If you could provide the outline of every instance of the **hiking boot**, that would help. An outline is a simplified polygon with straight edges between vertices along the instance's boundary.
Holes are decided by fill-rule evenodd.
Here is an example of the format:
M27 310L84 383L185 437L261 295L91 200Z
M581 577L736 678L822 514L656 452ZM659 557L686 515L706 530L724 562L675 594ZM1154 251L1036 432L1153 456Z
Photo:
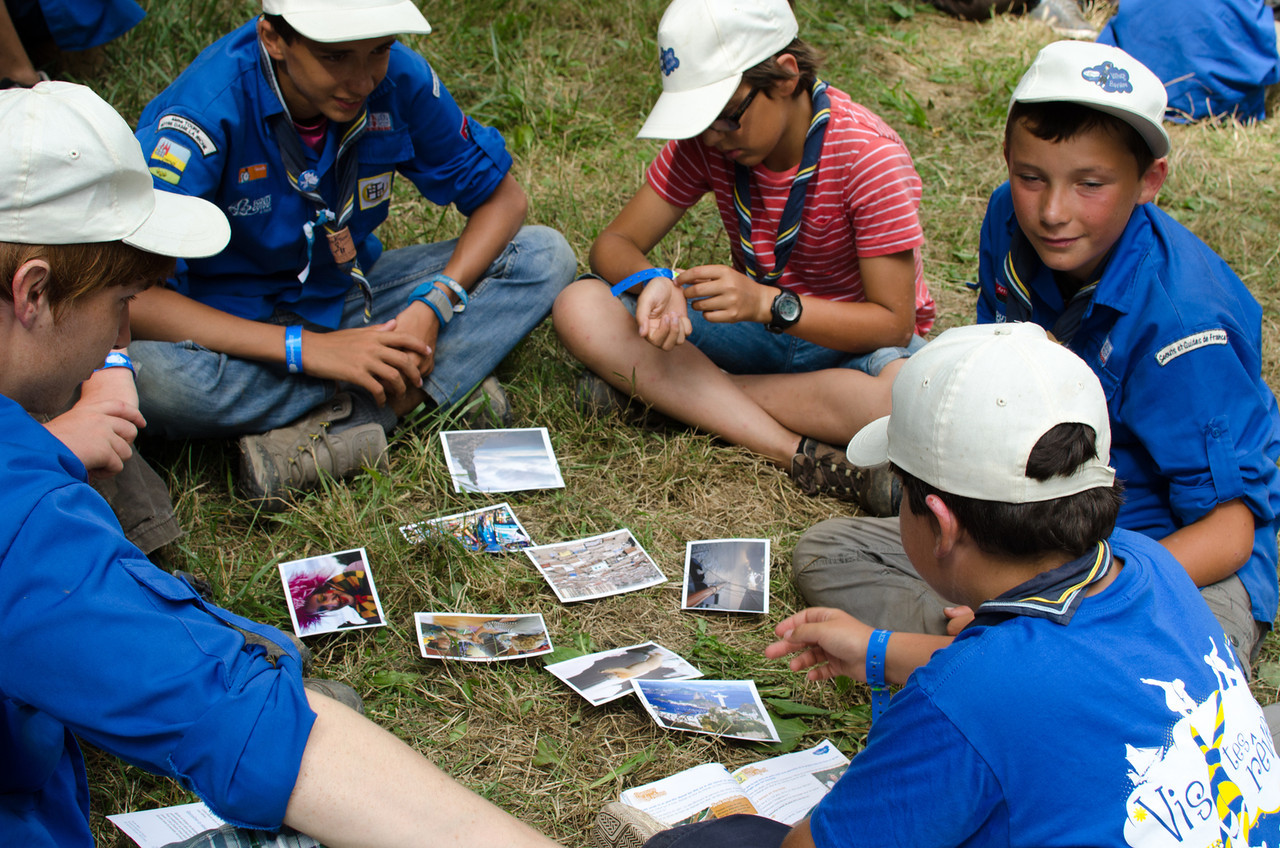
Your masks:
M319 482L322 474L337 479L353 476L365 467L388 468L386 435L381 422L368 420L368 415L353 415L356 404L350 392L338 394L289 426L241 438L240 488L248 499L258 502L263 510L275 512L285 509L291 497L291 491L314 488Z
M577 381L575 391L576 406L579 412L585 416L603 417L623 414L629 406L631 398L591 371L584 369Z
M591 848L641 848L649 838L669 828L643 811L617 801L607 803L600 811L592 827L588 843Z
M1098 32L1085 17L1077 0L1041 0L1038 4L1027 13L1028 17L1044 23L1060 36L1071 39L1094 40L1098 36Z
M353 687L337 681L315 678L303 678L304 688L325 696L354 710L362 716L365 712L364 705L362 699Z
M484 379L470 395L460 403L460 410L457 416L457 426L461 429L475 430L488 429L500 429L510 427L513 422L513 416L507 395L498 379L491 375Z
M802 492L808 495L827 494L842 500L851 501L859 505L863 512L871 516L884 517L896 515L901 501L901 485L887 462L876 466L864 467L852 464L841 449L804 436L792 460L790 474Z

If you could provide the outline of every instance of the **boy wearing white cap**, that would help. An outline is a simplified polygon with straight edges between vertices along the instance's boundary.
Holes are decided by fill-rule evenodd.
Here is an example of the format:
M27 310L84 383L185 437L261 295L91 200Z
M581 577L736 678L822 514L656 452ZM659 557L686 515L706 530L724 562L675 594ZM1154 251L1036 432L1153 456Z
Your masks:
M313 485L320 470L340 477L378 461L397 418L425 400L444 408L463 400L547 313L555 296L570 278L577 263L562 235L544 227L523 227L527 197L510 174L511 158L499 133L464 116L425 59L396 41L399 33L429 33L430 27L411 0L264 0L264 13L213 44L144 110L138 131L158 189L211 199L233 222L230 246L216 257L182 263L170 286L148 291L134 307L134 335L151 341L134 345L142 407L151 429L171 438L242 436L242 489L276 507L287 489ZM374 230L387 216L397 174L435 204L456 206L468 219L458 239L385 251ZM499 385L485 382L494 418L510 417Z
M921 274L920 180L902 141L880 118L816 77L816 55L797 35L798 25L787 0L674 0L662 18L658 35L663 92L638 135L670 139L648 170L646 183L593 244L589 261L600 279L580 279L557 299L553 320L563 344L599 378L586 378L583 395L607 398L616 390L636 396L666 414L749 448L790 471L803 490L852 498L879 515L893 512L890 474L864 474L848 465L840 448L859 426L887 411L892 376L932 325L935 309ZM697 264L682 271L654 266L645 256L707 191L713 193L730 243L732 264Z
M779 623L768 657L798 654L789 664L815 681L850 675L882 690L885 682L905 684L874 720L866 745L828 795L790 832L773 822L732 819L659 835L649 848L730 844L713 838L720 828L760 834L731 844L796 846L909 845L1091 846L1277 844L1280 828L1280 769L1271 737L1231 645L1168 550L1141 534L1114 528L1122 491L1105 459L1110 444L1107 398L1088 365L1032 324L967 326L946 331L909 360L894 383L892 414L859 432L847 451L859 463L891 462L905 489L899 522L902 542L924 581L951 602L972 607L977 616L950 645L934 653L930 638L875 630L838 609L810 608Z
M298 651L286 641L272 659L245 634L275 643L279 633L204 602L186 583L156 568L127 540L105 502L87 485L85 466L30 415L62 409L76 387L118 346L129 343L130 301L172 271L174 255L192 258L214 254L225 246L230 231L224 214L204 200L154 190L142 151L128 126L107 104L83 86L48 81L28 90L0 91L0 278L0 492L0 623L0 843L25 848L92 848L86 777L77 739L183 783L225 820L241 827L276 830L285 821L332 847L485 844L550 845L545 839L455 783L403 743L347 707L303 688ZM258 845L257 839L228 832L224 845Z
M979 322L1034 321L1092 366L1107 394L1113 432L1110 461L1127 490L1118 525L1158 540L1181 562L1222 624L1246 669L1277 614L1277 529L1280 524L1280 417L1273 394L1261 376L1260 307L1235 274L1212 250L1153 203L1168 171L1169 139L1162 126L1166 90L1151 71L1114 46L1060 41L1043 49L1014 91L1007 121L1004 151L1010 180L992 194L981 236ZM922 585L884 525L869 519L836 519L817 525L798 543L793 560L798 582L809 603L837 606L879 626L941 634L963 623L967 610L950 610Z

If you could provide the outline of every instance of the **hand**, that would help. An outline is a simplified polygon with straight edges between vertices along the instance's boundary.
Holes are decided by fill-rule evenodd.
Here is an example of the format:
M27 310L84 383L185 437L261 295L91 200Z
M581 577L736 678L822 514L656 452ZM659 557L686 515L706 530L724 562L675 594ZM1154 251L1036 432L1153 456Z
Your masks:
M416 365L420 377L424 378L434 370L434 353L440 329L440 324L434 313L425 303L414 302L400 312L395 320L399 329L409 333L422 340L429 347L426 355L416 357Z
M692 330L684 298L678 285L662 277L656 277L645 286L638 299L636 318L641 337L663 350L670 350L682 343Z
M91 479L104 479L120 472L124 463L132 454L131 446L140 428L145 427L145 420L136 407L118 399L86 400L83 396L71 409L46 423L46 428L68 448L85 466ZM132 382L133 376L127 368L109 369L121 372Z
M974 618L974 611L968 606L944 607L944 613L948 619L947 624L947 632L949 636L957 636Z
M790 660L789 665L793 671L808 669L807 679L815 682L841 676L848 676L866 682L866 653L873 628L841 610L817 607L809 608L789 617L776 626L775 633L780 639L765 648L764 655L773 660L794 653L800 654Z
M744 274L724 265L704 265L688 269L679 275L676 282L684 288L684 294L693 308L703 313L708 321L716 323L750 322L767 323L772 317L771 304L778 291L775 287L761 285Z
M350 383L366 391L380 405L401 396L411 388L421 387L422 381L418 364L421 358L431 356L432 349L420 337L397 329L397 319L382 324L320 333L304 331L302 350L304 372L311 376Z

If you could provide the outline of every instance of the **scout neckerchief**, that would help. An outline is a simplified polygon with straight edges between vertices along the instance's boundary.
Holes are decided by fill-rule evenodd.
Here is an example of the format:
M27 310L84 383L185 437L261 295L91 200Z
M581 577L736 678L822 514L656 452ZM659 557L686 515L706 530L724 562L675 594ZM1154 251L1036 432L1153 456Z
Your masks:
M315 227L323 226L335 264L340 270L348 273L361 292L364 300L364 321L371 320L372 290L360 266L355 246L347 223L353 213L359 165L354 148L368 126L368 109L363 108L357 118L349 123L338 125L340 142L335 157L339 203L339 212L333 212L318 191L319 177L314 170L308 168L303 146L278 83L273 64L264 47L260 44L261 70L284 110L268 118L277 140L289 182L312 206L316 217L303 225L307 248L307 263L298 276L299 282L306 283L311 267Z
M1061 625L1068 624L1082 601L1089 586L1104 578L1109 572L1114 559L1107 541L1100 541L1093 550L1083 556L1043 573L999 596L985 602L978 607L971 625L994 625L1017 615L1043 618Z
M1006 319L1011 322L1032 321L1031 293L1025 281L1030 280L1038 271L1040 260L1033 247L1019 228L1014 232L1010 250L1004 263L1003 271L1009 295L1006 302ZM1091 302L1102 273L1111 258L1109 253L1099 265L1098 279L1076 291L1067 301L1064 309L1049 330L1057 341L1069 345L1073 337L1080 327L1083 317Z
M740 243L743 251L745 268L750 277L761 284L773 284L781 277L798 237L807 188L816 171L830 113L830 99L826 93L827 83L815 79L811 92L813 114L805 139L801 163L793 179L792 185L780 219L779 228L774 247L774 269L761 275L752 240L752 216L750 202L750 169L735 163L734 205L737 212Z

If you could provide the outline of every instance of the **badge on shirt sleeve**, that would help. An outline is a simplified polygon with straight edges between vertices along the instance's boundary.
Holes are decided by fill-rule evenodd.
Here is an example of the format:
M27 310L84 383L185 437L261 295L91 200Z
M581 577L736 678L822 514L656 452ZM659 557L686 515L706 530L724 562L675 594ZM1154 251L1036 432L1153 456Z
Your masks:
M169 114L160 118L157 124L157 131L171 130L181 133L191 139L205 157L217 152L218 148L209 135L195 122L183 116L173 114Z
M1155 355L1158 365L1164 366L1174 359L1184 354L1199 348L1210 345L1227 345L1229 341L1227 332L1222 329L1213 329L1191 334L1160 349Z
M387 201L390 197L393 177L393 172L387 172L379 175L358 180L358 191L360 207L362 211L376 206Z
M150 155L150 159L161 162L171 170L181 174L185 169L192 153L191 149L168 138L161 138L158 142Z
M173 185L178 185L181 175L163 167L156 166L152 166L148 169L153 176Z
M390 113L386 112L370 112L368 118L368 129L371 131L390 131L392 128L392 121Z

